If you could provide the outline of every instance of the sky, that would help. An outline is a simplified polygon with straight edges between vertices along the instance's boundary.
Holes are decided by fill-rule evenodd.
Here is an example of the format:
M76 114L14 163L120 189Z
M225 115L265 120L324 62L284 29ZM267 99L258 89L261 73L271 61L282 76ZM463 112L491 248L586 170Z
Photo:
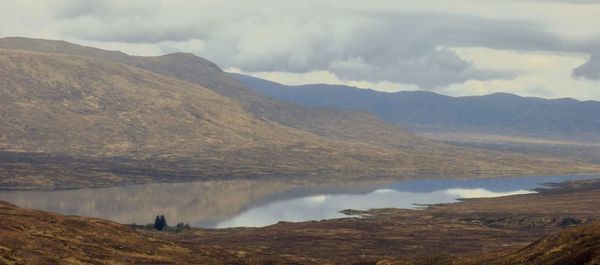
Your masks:
M28 0L16 1L0 0L0 37L17 36L48 39L60 39L84 45L123 51L130 54L150 56L176 52L190 52L215 62L226 71L243 73L291 85L314 83L342 84L391 92L405 90L425 90L453 96L480 95L501 92L548 98L572 97L581 100L600 100L600 0L422 0L416 1L388 0L316 0L294 1L268 0L223 0L219 1L147 0L109 1L91 0Z

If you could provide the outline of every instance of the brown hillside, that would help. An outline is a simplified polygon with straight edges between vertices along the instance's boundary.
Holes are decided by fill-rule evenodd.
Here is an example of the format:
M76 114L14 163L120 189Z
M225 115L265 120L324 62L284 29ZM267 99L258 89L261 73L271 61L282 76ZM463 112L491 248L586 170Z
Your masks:
M262 264L269 263L273 259L278 260L282 264L290 264L287 258L275 256L271 257L255 257L247 254L230 251L219 247L202 245L190 247L185 247L178 244L138 233L134 228L102 219L60 215L40 211L25 209L0 201L0 214L2 221L0 228L0 264L241 264Z
M124 65L79 57L18 51L0 50L0 124L0 148L7 150L16 150L20 152L61 154L72 157L126 157L134 159L190 159L206 166L198 172L210 176L218 169L219 174L229 171L244 170L249 174L268 170L272 172L318 172L322 170L353 169L366 169L371 165L385 165L399 158L400 153L362 145L350 144L333 141L264 120L248 113L234 101L200 86Z
M213 63L192 54L178 53L153 57L130 56L124 53L116 51L108 51L89 47L85 47L62 41L55 41L12 37L0 39L0 48L26 50L42 52L75 55L122 63L130 65L198 84L238 102L248 111L259 117L273 121L294 128L330 138L382 145L391 145L403 147L416 145L420 146L433 144L398 127L388 124L369 114L357 111L308 108L262 96L247 88L238 81L231 78Z
M600 221L583 226L569 229L561 232L555 235L545 237L520 250L507 254L506 252L498 253L481 258L475 258L473 260L458 264L478 264L501 265L509 264L518 265L565 265L569 264L576 265L580 264L584 265L600 264Z

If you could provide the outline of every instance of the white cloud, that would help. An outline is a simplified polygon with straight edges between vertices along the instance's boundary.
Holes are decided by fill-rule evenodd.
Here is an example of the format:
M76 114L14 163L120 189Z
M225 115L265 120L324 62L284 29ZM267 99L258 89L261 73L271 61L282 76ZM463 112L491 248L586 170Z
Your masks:
M484 81L470 80L462 84L451 85L438 91L445 94L458 96L473 95L481 95L499 92L506 92L526 96L534 96L552 98L570 97L583 100L590 99L600 99L600 91L598 82L582 79L572 79L571 70L585 62L589 55L578 53L520 52L479 48L463 48L455 49L458 54L467 59L472 61L475 65L496 70L512 70L525 72L513 80L496 80Z

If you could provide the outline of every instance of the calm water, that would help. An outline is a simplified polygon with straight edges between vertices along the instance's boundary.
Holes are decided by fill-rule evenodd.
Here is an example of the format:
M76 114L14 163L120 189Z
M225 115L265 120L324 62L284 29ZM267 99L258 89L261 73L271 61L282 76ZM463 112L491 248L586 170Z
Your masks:
M453 202L460 198L493 197L517 194L533 193L532 189L543 187L543 183L556 183L570 180L596 178L600 176L546 176L542 177L448 180L412 180L389 183L355 183L311 185L296 182L282 181L251 181L243 180L215 181L175 184L152 184L100 189L89 189L58 191L0 191L0 200L11 202L22 207L38 209L66 214L100 217L123 223L145 224L153 221L155 215L164 214L170 224L185 222L193 226L208 227L263 226L283 221L301 221L345 217L339 210L350 209L366 210L373 208L414 208L416 204L429 204Z

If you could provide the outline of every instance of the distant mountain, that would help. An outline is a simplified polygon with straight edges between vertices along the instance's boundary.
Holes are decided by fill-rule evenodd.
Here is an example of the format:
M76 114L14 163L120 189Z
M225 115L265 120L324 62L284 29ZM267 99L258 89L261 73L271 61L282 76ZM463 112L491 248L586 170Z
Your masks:
M389 93L338 85L315 84L311 85L289 86L253 77L237 74L230 75L258 92L276 99L284 100L306 106L364 110L374 114L387 121L410 129L416 132L487 134L581 140L600 140L600 102L594 101L583 102L570 99L547 99L528 97L522 97L505 93L498 93L485 96L451 97L423 91Z
M492 152L446 145L425 139L364 112L303 107L262 96L250 90L208 61L190 54L175 54L153 57L130 56L123 53L84 47L60 41L35 40L19 38L0 38L0 184L5 188L108 186L118 184L242 177L323 176L332 177L385 176L405 177L416 174L441 175L522 174L598 172L598 166L557 159Z

